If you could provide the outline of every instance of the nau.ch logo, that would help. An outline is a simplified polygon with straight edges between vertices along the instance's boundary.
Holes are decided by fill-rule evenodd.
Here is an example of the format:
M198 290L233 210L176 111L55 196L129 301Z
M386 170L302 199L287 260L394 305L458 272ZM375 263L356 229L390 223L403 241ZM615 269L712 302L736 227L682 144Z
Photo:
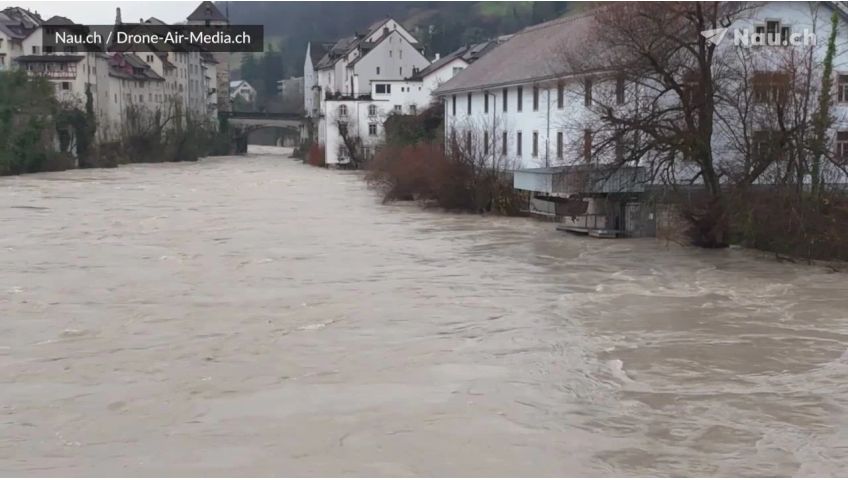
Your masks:
M816 46L816 34L807 29L800 32L792 32L787 29L774 32L767 32L762 27L755 29L753 33L747 29L731 29L727 27L705 30L700 33L705 39L706 43L718 46L722 42L729 32L733 32L733 45L739 47L780 46Z

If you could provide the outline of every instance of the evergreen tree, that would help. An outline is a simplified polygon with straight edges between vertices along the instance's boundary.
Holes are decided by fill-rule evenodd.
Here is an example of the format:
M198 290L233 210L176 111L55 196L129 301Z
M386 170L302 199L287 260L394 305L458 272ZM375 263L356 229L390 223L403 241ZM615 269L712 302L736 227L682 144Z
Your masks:
M247 53L242 56L240 73L242 79L254 85L259 77L259 67L255 57L252 53Z

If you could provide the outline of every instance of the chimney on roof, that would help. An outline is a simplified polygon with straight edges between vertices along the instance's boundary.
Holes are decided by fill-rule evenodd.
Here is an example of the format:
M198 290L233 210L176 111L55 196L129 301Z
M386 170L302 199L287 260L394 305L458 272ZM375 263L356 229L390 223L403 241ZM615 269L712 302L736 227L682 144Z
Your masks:
M440 55L441 54L437 53L435 55L434 61L438 61L440 59Z
M116 13L115 24L118 25L122 24L121 15L121 11L120 7L117 7L116 9Z

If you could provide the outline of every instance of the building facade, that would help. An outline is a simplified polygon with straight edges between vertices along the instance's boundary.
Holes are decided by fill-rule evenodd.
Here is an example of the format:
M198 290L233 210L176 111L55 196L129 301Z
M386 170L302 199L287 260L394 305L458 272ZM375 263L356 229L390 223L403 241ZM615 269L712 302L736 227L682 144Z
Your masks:
M205 74L212 81L206 81L208 90L215 90L211 95L215 97L216 103L213 110L226 112L231 111L230 97L226 94L230 80L230 68L231 54L227 52L213 52L204 64L207 66ZM203 1L187 18L187 25L222 26L229 26L229 19L210 1ZM206 109L213 109L211 105Z
M65 108L85 110L89 96L97 122L97 141L115 141L126 131L128 120L132 115L142 115L152 118L156 115L161 119L179 118L186 122L190 118L203 122L216 122L218 110L217 82L219 77L218 64L213 55L205 52L182 50L163 52L152 49L142 51L79 52L68 46L62 52L43 44L43 33L76 25L69 19L57 16L44 20L37 14L18 7L10 7L0 11L0 71L12 68L22 69L30 75L45 78L53 85L57 101ZM152 18L142 23L165 24L157 19ZM119 8L116 17L116 24L122 24Z
M384 140L384 123L389 115L414 115L426 109L434 100L433 91L505 39L465 46L442 58L438 56L432 63L424 57L416 39L396 21L390 18L376 22L369 27L366 33L344 38L332 44L324 42L309 42L304 67L304 106L311 126L313 139L325 147L327 165L335 165L349 163L350 146L344 140L345 136L353 138L362 147L362 157L368 158Z
M646 222L641 214L628 212L628 205L641 202L645 188L628 181L620 181L621 191L610 191L608 184L599 180L586 183L588 165L599 171L616 162L618 148L598 148L615 129L598 119L599 104L614 109L633 109L645 98L640 90L650 81L641 81L639 88L616 74L614 64L602 71L576 68L569 60L603 55L592 47L593 15L591 11L526 28L436 90L445 107L445 134L447 144L483 157L514 175L516 188L532 192L531 211L563 218L564 223L585 224L599 230L651 230L634 224ZM838 2L761 2L729 27L729 31L771 32L786 35L796 32L816 32L816 46L812 51L819 64L823 60L830 27L831 11L837 10L839 21L834 83L838 94L834 107L833 148L848 148L846 112L848 97L848 52L841 48L848 40L848 21L843 7ZM758 95L771 95L783 89L773 83L778 65L773 58L778 51L785 56L787 49L780 47L759 47L746 53L753 88L754 104ZM734 137L744 125L716 124L713 145L720 168L733 162ZM699 172L681 160L667 177L681 183L698 183ZM642 165L635 163L626 167L649 188L656 181ZM737 56L737 48L730 35L716 49L717 55ZM573 211L564 199L578 195L584 205L580 215L565 215L557 212ZM581 179L578 185L562 178ZM840 138L846 138L845 147L840 146ZM746 128L761 128L748 124Z

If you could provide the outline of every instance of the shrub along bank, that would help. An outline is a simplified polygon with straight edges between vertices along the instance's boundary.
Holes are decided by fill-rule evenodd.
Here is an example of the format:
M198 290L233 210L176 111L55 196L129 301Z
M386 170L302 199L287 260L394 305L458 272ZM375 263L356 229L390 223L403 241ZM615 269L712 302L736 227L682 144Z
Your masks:
M194 161L203 156L232 154L234 132L224 120L218 125L202 122L182 114L176 104L168 107L169 115L131 107L126 112L125 123L112 141L96 141L98 131L91 92L87 90L84 108L55 101L52 84L41 78L29 78L24 71L0 72L0 176L75 168L113 167L125 163L180 161Z
M437 104L414 116L404 115L391 115L385 124L387 142L366 165L366 178L370 185L384 195L384 201L399 200L415 200L436 205L444 209L479 213L490 212L506 215L518 215L526 209L527 197L512 188L512 178L506 164L491 161L491 156L486 154L479 145L460 145L457 141L445 146L443 132L444 112L442 104Z

